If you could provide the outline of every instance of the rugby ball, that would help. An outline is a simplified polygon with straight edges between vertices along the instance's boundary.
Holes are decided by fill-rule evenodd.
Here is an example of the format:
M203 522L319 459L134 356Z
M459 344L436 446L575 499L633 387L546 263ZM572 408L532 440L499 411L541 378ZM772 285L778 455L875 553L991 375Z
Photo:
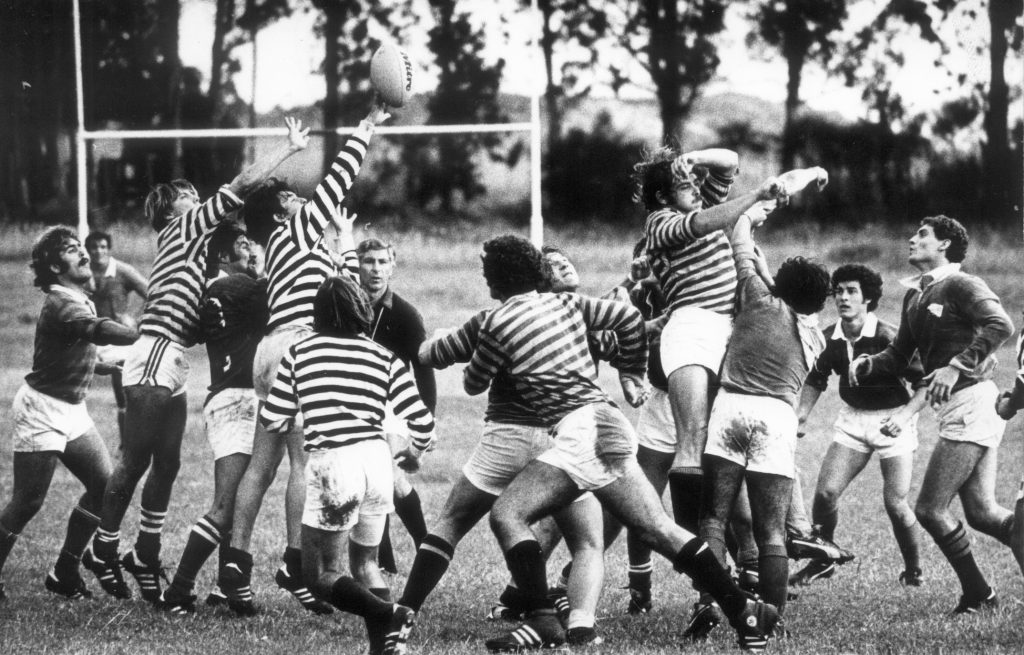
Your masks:
M412 76L412 66L407 53L391 42L384 42L373 55L370 64L370 78L372 85L386 104L393 107L402 107L411 94Z

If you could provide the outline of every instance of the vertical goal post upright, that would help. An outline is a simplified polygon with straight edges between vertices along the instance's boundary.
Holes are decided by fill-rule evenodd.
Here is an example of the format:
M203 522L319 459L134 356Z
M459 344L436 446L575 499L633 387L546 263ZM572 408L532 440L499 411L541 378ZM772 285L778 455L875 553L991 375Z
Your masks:
M285 128L178 129L136 130L87 130L85 124L80 0L72 0L72 11L75 63L76 107L77 121L75 139L78 218L78 231L81 236L89 234L88 209L88 163L87 142L100 140L164 139L183 139L229 137L271 137L288 135ZM543 243L543 225L541 191L541 131L539 89L535 84L531 90L531 120L526 122L480 124L404 126L379 126L374 132L383 135L415 135L512 132L529 132L531 149L530 162L530 193L531 197L530 240L539 248ZM324 135L332 132L339 135L352 134L356 127L344 127L333 130L310 130L311 135ZM530 5L532 14L539 19L539 11L535 0ZM537 44L536 36L531 42L535 52Z

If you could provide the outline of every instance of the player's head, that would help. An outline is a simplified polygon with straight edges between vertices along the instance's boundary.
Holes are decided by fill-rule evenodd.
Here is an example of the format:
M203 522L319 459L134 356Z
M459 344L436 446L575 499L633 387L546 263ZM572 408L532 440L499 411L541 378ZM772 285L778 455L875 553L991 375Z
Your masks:
M782 263L774 277L775 283L773 295L783 301L799 314L812 314L818 312L823 308L831 288L828 271L822 266L801 257L793 257Z
M112 238L108 233L101 231L92 231L86 238L84 244L91 260L92 265L98 269L105 269L109 264L113 243Z
M867 266L860 264L845 264L834 270L831 277L832 291L835 299L837 311L842 318L847 319L853 318L875 310L882 295L883 280L879 274Z
M369 332L373 315L367 295L356 282L345 276L333 276L326 279L319 288L314 300L314 331L342 337L353 337Z
M375 299L385 292L389 286L396 262L396 254L392 245L375 238L369 238L359 243L356 249L359 267L360 284L369 296Z
M303 198L297 196L286 181L271 177L247 196L244 202L243 214L250 237L258 244L265 247L267 239L280 222L287 220L296 214L305 202Z
M75 229L65 226L54 226L44 231L37 239L32 248L30 267L34 274L34 285L46 291L53 284L71 283L78 285L87 285L92 279L92 273L89 267L89 257L79 241Z
M540 251L529 241L521 237L513 235L504 235L485 242L483 246L484 253L481 257L483 266L483 274L491 292L491 296L496 299L504 299L518 294L537 290L544 281L544 267Z
M199 196L194 186L185 179L177 179L167 183L160 183L153 187L146 198L144 207L146 217L156 231L161 231L173 217L179 216L199 204Z
M578 289L580 282L577 270L563 250L554 246L544 246L541 251L544 263L545 273L545 281L541 288L547 291L556 292L574 292Z
M943 263L933 261L943 256L948 263L961 263L966 257L969 242L969 238L965 227L956 219L943 215L922 218L919 230L909 239L911 244L909 261L913 264L921 263L934 265Z
M643 161L635 165L633 177L636 189L634 196L635 201L641 202L649 212L664 207L673 207L684 212L700 209L701 205L698 183L691 169L673 148L661 147L647 154Z
M221 223L213 232L207 246L206 277L215 277L219 269L228 274L243 273L256 277L256 261L252 247L245 230L236 222L232 220L228 220Z

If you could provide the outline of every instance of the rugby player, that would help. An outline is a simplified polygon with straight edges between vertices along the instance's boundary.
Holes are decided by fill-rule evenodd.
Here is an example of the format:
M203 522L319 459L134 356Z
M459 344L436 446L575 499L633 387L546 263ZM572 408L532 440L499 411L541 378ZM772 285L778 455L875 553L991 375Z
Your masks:
M146 198L145 212L159 238L140 329L140 337L125 361L123 376L127 403L120 458L108 482L99 527L94 538L88 563L107 594L126 599L132 595L123 578L122 567L134 576L144 599L154 603L160 599L160 564L161 534L174 482L180 465L180 449L187 415L186 384L189 367L184 352L196 343L198 332L198 307L204 283L206 248L211 233L228 214L242 206L242 198L264 180L285 159L306 147L308 137L300 122L287 117L288 139L242 172L202 204L192 184L182 179L156 185ZM142 491L139 532L134 548L119 558L120 527L137 485L148 469L149 473Z
M860 386L850 387L847 375L851 361L860 355L881 352L891 343L897 332L896 327L878 318L874 312L882 295L882 278L872 269L860 264L848 264L835 269L830 280L840 321L824 330L826 346L807 376L797 410L799 424L803 426L833 372L839 376L839 392L843 402L834 426L834 438L822 462L812 508L813 531L817 535L832 542L838 521L839 500L850 483L866 466L874 453L878 454L883 482L883 502L905 565L898 579L905 586L920 586L923 581L917 520L907 500L911 482L914 453L917 447L917 415L926 402L920 360L916 356L901 376L885 375L862 379ZM790 580L790 584L806 584L814 580L831 577L840 561L814 558ZM918 385L912 396L908 385Z
M925 374L926 398L938 417L938 439L927 466L915 508L917 519L934 540L958 576L963 594L952 611L953 615L972 614L997 607L999 599L975 561L966 527L949 511L953 498L959 496L969 526L1010 546L1014 531L1014 513L996 502L994 492L998 449L1006 423L995 411L999 390L990 378L995 365L994 351L1013 334L1013 325L997 297L980 278L960 271L970 241L965 227L956 219L940 215L925 218L909 240L909 263L921 273L902 282L909 288L904 298L900 324L895 340L881 353L860 356L850 364L850 382L855 386L872 376L903 374L918 352Z
M305 586L318 598L366 620L371 655L382 653L386 636L397 640L410 631L416 613L410 608L390 602L390 593L375 560L387 513L393 510L392 454L382 428L387 405L409 427L410 445L395 456L401 467L414 471L433 438L434 420L420 398L408 368L397 355L368 338L373 311L358 283L345 276L328 277L314 298L314 333L287 347L269 395L259 417L269 432L290 431L297 416L303 418L305 449L309 454L305 479L307 485L302 520L302 573ZM351 577L342 573L347 544Z
M265 246L265 267L268 280L268 303L270 315L267 333L257 349L254 362L254 387L258 400L264 401L275 378L277 367L288 347L311 333L313 321L313 300L322 282L339 271L339 263L353 277L357 276L352 223L355 217L339 209L359 173L376 125L390 117L384 105L377 102L342 146L330 168L309 200L299 197L283 181L272 179L247 198L244 213L249 233L256 242ZM266 493L286 452L289 457L289 475L285 503L287 544L274 582L291 593L306 609L319 613L325 608L302 584L301 521L305 484L302 430L296 427L285 434L269 434L258 425L249 466L239 484L230 539L219 574L219 584L229 598L229 607L243 616L257 613L251 585L253 558L249 550L254 524Z
M11 499L0 512L0 572L19 535L42 506L59 461L86 487L69 517L65 540L56 562L45 578L45 589L71 599L92 596L80 575L80 560L99 522L99 513L111 467L109 453L88 412L84 400L95 373L110 374L115 368L97 363L97 345L124 345L133 343L138 337L136 330L106 317L99 317L88 295L93 282L89 259L72 228L57 226L44 231L32 247L31 264L35 285L46 294L36 327L32 369L13 398L13 482ZM0 577L0 600L6 596L5 587Z

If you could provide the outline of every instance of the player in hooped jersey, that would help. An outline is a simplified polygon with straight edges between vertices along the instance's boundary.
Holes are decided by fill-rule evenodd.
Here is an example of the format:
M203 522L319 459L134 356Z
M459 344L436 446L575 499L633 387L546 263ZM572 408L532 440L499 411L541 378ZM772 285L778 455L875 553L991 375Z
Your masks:
M122 567L134 575L144 599L156 603L162 593L159 585L161 532L180 463L180 450L187 414L186 385L188 367L184 352L195 344L199 328L198 308L203 288L207 240L224 217L241 207L243 197L265 179L280 163L306 146L306 138L300 122L287 118L288 140L243 171L202 204L192 184L182 179L156 185L146 198L145 212L157 234L157 253L149 281L148 294L139 330L141 336L125 360L123 375L127 404L120 460L111 475L105 495L100 526L93 541L92 569L106 592L122 599L132 595L123 579ZM149 473L142 492L139 535L134 548L119 559L120 527L137 484L148 469Z
M271 180L246 200L245 215L250 236L266 250L265 268L268 279L269 331L258 347L254 363L254 386L258 400L265 401L276 375L278 364L289 347L311 333L313 322L313 300L322 282L340 271L357 280L358 272L352 228L354 217L339 209L360 171L375 126L390 117L385 106L377 101L341 149L309 200L301 198L280 180ZM249 549L255 519L279 465L287 451L290 471L286 496L286 531L287 545L282 558L284 563L275 576L277 584L294 595L308 609L317 613L323 609L301 584L301 517L304 489L305 456L301 429L293 429L284 434L269 434L258 426L254 439L252 460L239 486L229 547L224 550L225 558L220 570L220 584L230 601L229 606L240 615L251 615L256 612L251 585L253 559Z

